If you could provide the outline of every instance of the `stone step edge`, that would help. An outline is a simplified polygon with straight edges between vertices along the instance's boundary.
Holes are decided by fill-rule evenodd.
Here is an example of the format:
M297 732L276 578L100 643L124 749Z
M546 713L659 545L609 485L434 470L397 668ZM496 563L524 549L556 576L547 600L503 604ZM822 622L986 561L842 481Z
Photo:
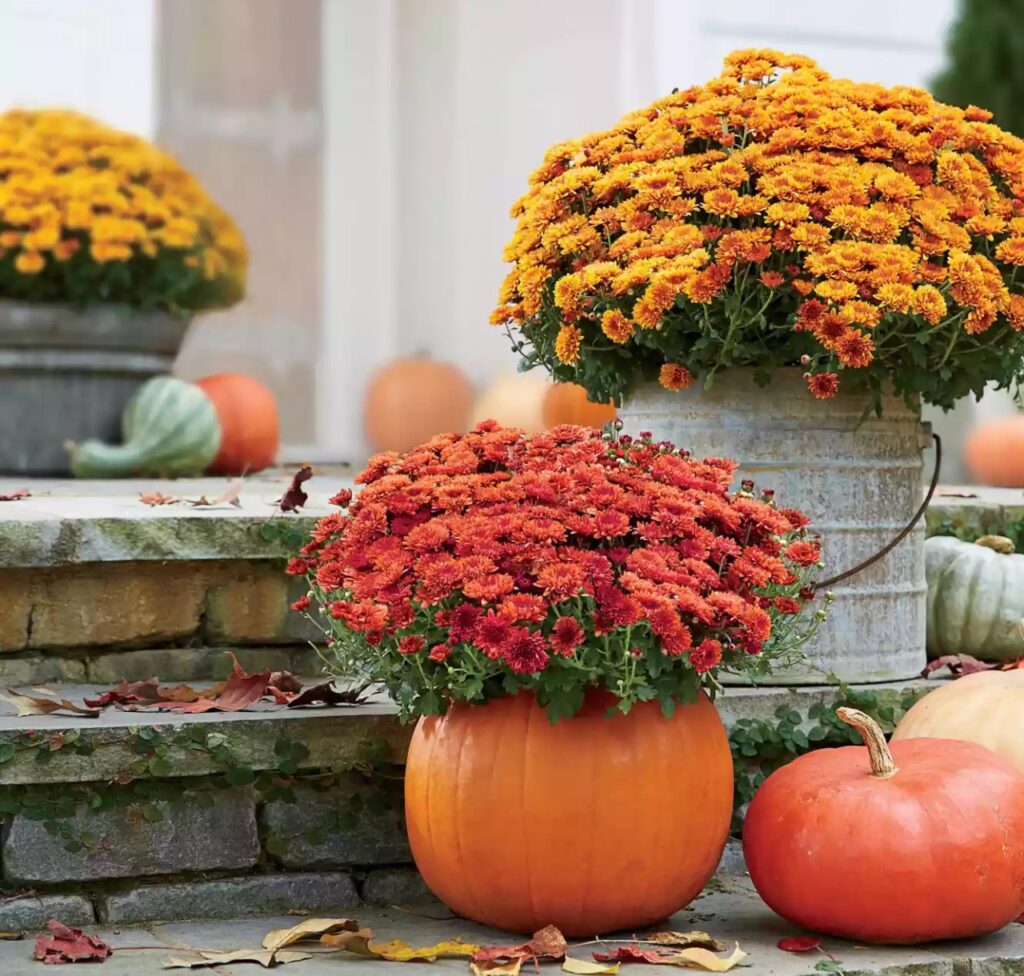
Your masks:
M338 706L305 709L173 715L106 710L98 720L56 715L24 717L0 716L0 785L108 782L126 778L205 776L225 772L225 762L217 758L218 749L228 748L230 764L258 772L278 770L284 757L293 755L293 742L303 754L301 768L331 768L353 763L370 748L383 760L402 764L414 725L398 723L395 705L384 699L349 708ZM785 706L805 714L812 704L834 700L837 686L794 686L730 687L716 702L727 728L742 719L774 720L776 709ZM907 687L939 687L943 682L918 680L877 685L851 685L846 687L896 696ZM80 702L87 689L54 685L48 690Z

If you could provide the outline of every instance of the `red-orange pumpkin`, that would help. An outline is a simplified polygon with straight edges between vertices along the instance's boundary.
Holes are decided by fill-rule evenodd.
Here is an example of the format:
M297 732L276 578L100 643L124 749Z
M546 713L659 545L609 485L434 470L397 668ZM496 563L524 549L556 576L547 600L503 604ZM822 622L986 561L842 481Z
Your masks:
M933 738L907 739L892 743L891 752L880 729L866 714L842 707L838 716L861 731L868 749L853 746L809 752L770 775L753 799L744 824L744 850L751 879L762 898L775 912L797 926L861 942L904 944L978 936L997 930L1024 912L1024 777L1005 760L977 743Z
M1008 487L1024 487L1024 415L1019 414L982 423L970 431L964 445L964 459L974 480L981 484Z
M732 805L732 762L726 734L715 708L704 695L666 720L656 702L634 705L628 715L606 715L616 700L603 691L593 691L577 715L552 725L532 695L524 693L478 705L455 704L445 716L421 718L412 738L406 770L406 814L411 847L418 868L434 893L460 915L506 930L529 933L551 923L571 936L641 927L670 915L696 897L714 871L727 837Z
M423 358L398 359L383 367L370 380L364 399L364 426L367 439L372 450L405 452L439 434L465 431L473 401L473 388L462 371L452 365Z
M558 383L550 386L545 395L542 407L543 418L546 428L563 424L601 428L608 422L615 419L616 409L613 403L602 404L590 401L585 388L573 383Z
M213 403L221 426L221 447L207 471L214 474L240 475L260 470L273 464L279 447L279 420L276 402L273 395L265 385L252 377L236 373L220 373L200 379L196 383Z

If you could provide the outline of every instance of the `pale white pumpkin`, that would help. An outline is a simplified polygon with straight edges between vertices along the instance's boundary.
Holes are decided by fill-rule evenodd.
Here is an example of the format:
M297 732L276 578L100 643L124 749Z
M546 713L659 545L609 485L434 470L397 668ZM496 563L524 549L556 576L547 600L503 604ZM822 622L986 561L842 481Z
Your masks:
M930 657L962 653L993 661L1015 660L1024 656L1024 634L1020 624L1024 616L1024 555L1014 554L1011 541L1000 536L986 536L972 544L950 537L932 537L926 541L927 613L927 647Z
M926 695L911 708L899 723L893 735L893 740L925 737L955 739L976 742L993 750L1024 773L1024 668L1008 671L997 670L974 673L947 683Z

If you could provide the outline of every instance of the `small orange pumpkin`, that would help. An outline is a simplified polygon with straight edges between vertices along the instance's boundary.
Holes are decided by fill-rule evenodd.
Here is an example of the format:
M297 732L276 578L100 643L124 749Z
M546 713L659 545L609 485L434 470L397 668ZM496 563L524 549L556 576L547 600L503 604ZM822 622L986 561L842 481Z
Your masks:
M665 718L656 702L637 703L628 714L606 715L616 699L595 688L575 716L552 725L532 694L494 699L484 705L454 704L444 716L420 718L410 745L405 777L406 817L414 860L431 890L458 914L505 930L529 933L551 923L570 936L639 928L672 914L697 896L716 868L728 833L732 802L732 761L725 730L713 704L704 695Z
M368 384L364 399L364 427L368 443L374 452L389 451L405 452L427 441L437 434L465 431L473 400L473 388L463 372L453 365L422 358L406 358L393 361L376 372Z
M279 419L275 397L265 385L252 377L237 373L221 373L202 378L195 383L213 403L221 426L221 447L207 471L214 474L239 475L260 470L273 464L279 447Z
M976 482L985 485L1008 487L1024 487L1024 415L1019 414L982 423L971 430L967 437L964 448L964 457L968 470Z
M839 708L839 718L860 730L866 745L817 750L804 755L773 773L756 793L745 818L743 841L748 872L759 894L773 911L797 926L860 942L905 944L979 936L998 930L1024 912L1024 777L1008 762L978 743L934 738L905 739L888 746L878 724L856 709Z
M567 424L592 427L600 429L608 422L616 418L616 409L613 403L604 404L592 402L583 387L573 383L557 383L550 386L545 395L542 407L543 419L545 427Z

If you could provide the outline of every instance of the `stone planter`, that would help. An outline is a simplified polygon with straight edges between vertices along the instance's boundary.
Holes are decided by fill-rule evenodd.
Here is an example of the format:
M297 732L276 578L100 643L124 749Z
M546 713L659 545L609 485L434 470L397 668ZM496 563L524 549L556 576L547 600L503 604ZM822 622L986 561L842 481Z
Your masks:
M671 393L655 385L642 388L623 404L619 414L628 434L646 430L700 455L730 456L741 463L737 478L752 478L759 488L775 488L780 505L799 507L813 519L811 527L823 536L826 577L847 570L881 549L909 522L922 499L922 449L928 442L918 418L899 398L885 397L882 416L862 419L868 398L844 394L823 402L810 397L799 369L778 370L768 387L757 387L751 370L731 370L718 376L709 392L697 386L683 392ZM924 546L924 521L885 558L832 588L835 598L828 621L805 648L807 666L774 678L777 683L822 684L830 673L847 682L880 682L915 677L925 665L926 599Z
M9 474L58 475L69 470L64 443L92 438L118 440L121 412L133 392L149 377L170 372L189 322L162 312L100 306L79 310L69 306L0 301L0 472Z

